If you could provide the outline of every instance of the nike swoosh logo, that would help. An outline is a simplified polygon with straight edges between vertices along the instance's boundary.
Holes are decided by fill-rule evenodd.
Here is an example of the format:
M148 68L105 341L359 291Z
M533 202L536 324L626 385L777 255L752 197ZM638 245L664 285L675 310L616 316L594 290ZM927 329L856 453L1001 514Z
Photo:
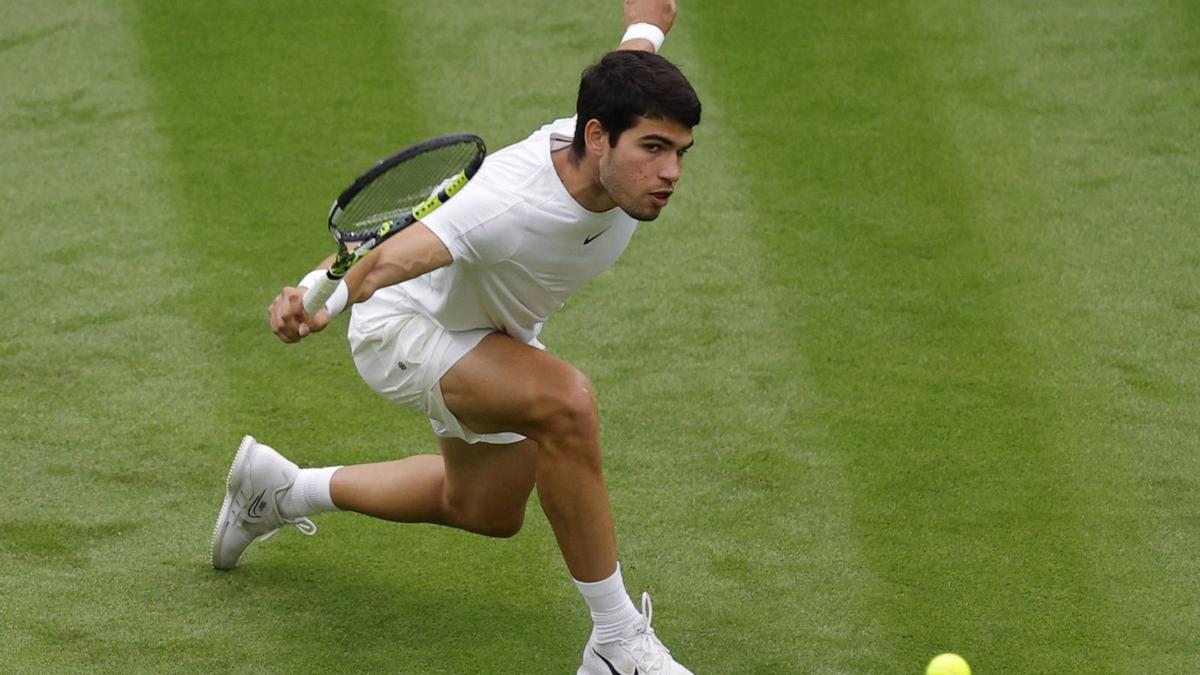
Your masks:
M621 675L611 662L604 657L593 647L593 653L604 662L604 664L608 667L611 674L614 675ZM640 675L638 670L635 666L635 669L632 675Z
M601 232L586 238L582 244L587 245L592 241L593 241L602 235L611 228L604 228L606 229L601 231Z
M265 495L265 490L264 490L257 495L256 495L249 505L246 512L248 518L255 519L261 517L263 511L266 507L266 504L263 498Z

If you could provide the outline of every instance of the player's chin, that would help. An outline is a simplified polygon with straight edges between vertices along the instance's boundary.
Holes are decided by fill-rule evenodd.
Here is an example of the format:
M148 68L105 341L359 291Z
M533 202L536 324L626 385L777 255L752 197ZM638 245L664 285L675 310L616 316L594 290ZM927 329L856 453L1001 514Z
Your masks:
M649 205L640 205L634 208L624 207L622 209L625 213L636 220L643 222L647 222L654 221L660 214L664 207L651 204Z

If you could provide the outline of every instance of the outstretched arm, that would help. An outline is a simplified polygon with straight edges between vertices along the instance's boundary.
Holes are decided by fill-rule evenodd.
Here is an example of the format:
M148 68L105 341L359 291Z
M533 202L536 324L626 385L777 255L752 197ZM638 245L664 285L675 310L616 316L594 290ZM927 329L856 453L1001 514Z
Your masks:
M368 299L376 290L422 275L451 263L452 256L440 239L418 220L403 231L388 239L351 269L344 278L348 297L347 306ZM323 329L332 318L325 308L312 317L303 310L304 286L284 288L268 309L272 330L283 342L296 342L309 334ZM333 258L327 258L319 268L328 268Z
M635 24L648 24L658 29L664 35L669 32L674 22L677 12L675 0L624 0L624 24L627 31L618 47L621 50L657 51L654 43L651 38L646 36L646 29Z

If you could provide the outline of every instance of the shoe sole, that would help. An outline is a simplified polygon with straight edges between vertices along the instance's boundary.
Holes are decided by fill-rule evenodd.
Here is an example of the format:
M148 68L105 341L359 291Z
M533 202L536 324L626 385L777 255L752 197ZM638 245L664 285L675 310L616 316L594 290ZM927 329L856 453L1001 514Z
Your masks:
M229 469L226 480L226 494L215 523L210 544L210 557L213 567L220 570L230 570L237 566L237 560L230 567L222 567L217 558L219 547L219 543L224 531L222 526L225 522L234 497L241 486L242 478L241 467L255 442L254 436L247 435L242 440Z

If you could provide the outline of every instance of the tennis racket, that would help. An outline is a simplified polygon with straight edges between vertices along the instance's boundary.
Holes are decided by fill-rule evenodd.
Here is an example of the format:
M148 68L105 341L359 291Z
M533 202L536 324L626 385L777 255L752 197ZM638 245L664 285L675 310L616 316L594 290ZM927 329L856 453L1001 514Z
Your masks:
M339 281L349 269L383 241L434 211L463 188L480 167L486 154L485 144L478 136L467 134L454 134L434 138L404 149L382 160L358 178L337 197L330 209L327 226L338 247L336 258L330 269L304 294L303 305L309 315L317 313L336 289Z

